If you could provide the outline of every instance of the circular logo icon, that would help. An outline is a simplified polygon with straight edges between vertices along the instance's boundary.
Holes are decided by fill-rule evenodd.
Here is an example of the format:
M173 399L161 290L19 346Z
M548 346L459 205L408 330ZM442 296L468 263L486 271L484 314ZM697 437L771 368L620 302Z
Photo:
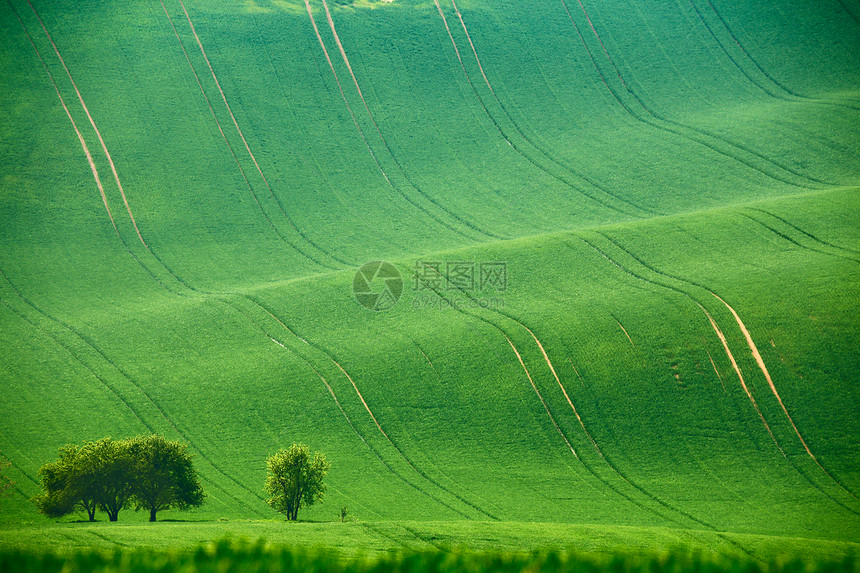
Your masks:
M359 268L354 277L353 284L353 291L356 301L364 307L374 311L384 311L389 309L397 303L402 294L403 288L403 280L399 271L390 263L382 261L373 261L365 264Z

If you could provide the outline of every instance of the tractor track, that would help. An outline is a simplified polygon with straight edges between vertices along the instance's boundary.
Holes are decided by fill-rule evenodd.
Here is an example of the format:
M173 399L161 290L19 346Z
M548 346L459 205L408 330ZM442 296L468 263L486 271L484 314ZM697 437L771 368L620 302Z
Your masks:
M822 186L833 186L834 184L802 174L745 146L700 129L671 120L652 109L627 83L602 40L581 0L577 0L607 60L621 84L622 90L613 88L606 77L567 5L566 0L561 0L578 37L588 53L593 65L607 89L622 108L635 120L657 129L680 137L703 146L731 160L736 161L769 178L791 186L809 189L818 189ZM741 155L745 153L777 168L777 172L773 173L755 164L755 160ZM636 112L630 104L623 100L621 93L627 93L642 110L644 114Z
M292 229L306 242L312 247L324 255L344 265L351 264L325 249L312 239L298 227L289 214L281 201L274 192L250 147L229 104L224 91L203 46L192 20L183 0L178 0L185 16L196 43L209 70L226 109L250 159L281 214L287 221ZM248 188L261 212L280 239L306 258L323 267L335 271L337 267L324 262L302 250L279 231L270 217L263 207L246 174L240 163L235 151L229 142L206 93L199 76L179 35L172 18L162 0L159 0L166 15L203 96L218 127L219 131L236 163Z

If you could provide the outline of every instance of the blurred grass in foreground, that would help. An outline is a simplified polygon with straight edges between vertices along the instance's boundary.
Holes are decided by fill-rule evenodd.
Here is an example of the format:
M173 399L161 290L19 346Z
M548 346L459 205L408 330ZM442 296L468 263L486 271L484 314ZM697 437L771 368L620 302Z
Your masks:
M651 557L583 555L571 552L537 551L526 554L487 552L478 553L460 550L443 550L432 552L394 552L379 559L356 558L346 561L336 552L324 550L309 550L269 546L263 541L252 543L224 540L189 552L161 552L122 549L109 553L86 550L65 556L16 551L0 553L0 573L52 572L73 573L201 572L284 573L297 571L338 573L355 572L475 572L484 571L507 572L586 572L609 571L615 573L735 572L742 573L857 573L860 569L856 558L848 557L840 561L807 562L800 560L762 562L751 557L747 559L705 557L682 548Z

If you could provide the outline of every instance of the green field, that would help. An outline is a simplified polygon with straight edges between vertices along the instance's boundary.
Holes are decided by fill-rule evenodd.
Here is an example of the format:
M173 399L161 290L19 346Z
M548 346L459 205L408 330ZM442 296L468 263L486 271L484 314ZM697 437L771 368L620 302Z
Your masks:
M595 554L651 554L680 546L728 558L838 560L860 549L860 15L857 0L787 0L775 3L720 0L268 0L3 0L0 10L0 449L12 463L13 496L0 502L0 550L147 548L184 549L228 535L291 545L333 547L348 555L453 547L498 551L572 547ZM43 519L29 500L39 492L37 471L64 444L152 432L190 444L208 499L197 511L161 513L162 525L126 509L114 524ZM265 456L298 441L332 460L325 502L299 514L306 523L284 524L264 500ZM392 308L376 312L359 305L352 290L359 266L389 260L403 277L402 296ZM336 515L345 504L356 521L341 525Z

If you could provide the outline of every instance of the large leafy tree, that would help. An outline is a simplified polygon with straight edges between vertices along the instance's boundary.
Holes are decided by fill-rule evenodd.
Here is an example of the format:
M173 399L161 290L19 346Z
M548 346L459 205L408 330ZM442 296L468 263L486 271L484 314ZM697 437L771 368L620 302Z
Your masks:
M69 445L59 449L60 459L45 464L38 470L44 492L33 500L41 512L49 517L61 517L79 510L85 510L90 521L96 521L96 509L104 510L111 521L117 521L120 510L126 506L131 496L131 462L125 442L105 438L96 442L86 442L83 446Z
M322 500L326 488L323 481L331 465L319 451L311 458L309 448L304 445L293 444L290 448L280 450L267 459L268 473L265 486L267 493L271 496L268 503L278 511L285 514L288 520L296 520L300 508L310 506Z
M158 435L152 435L129 439L128 445L133 464L134 487L133 500L137 508L150 511L150 521L154 522L158 511L171 508L186 509L202 505L204 498L203 490L196 472L193 467L191 456L187 452L187 446Z
M92 467L95 478L93 482L96 499L100 508L108 514L110 521L117 521L119 511L128 506L134 492L134 462L127 440L113 440L106 438L94 443L89 444Z
M45 464L38 470L44 492L35 498L34 502L42 513L50 517L61 517L82 509L86 512L90 521L95 521L96 510L100 509L108 514L110 521L117 521L119 511L127 506L133 492L132 470L133 466L127 442L123 440L115 441L108 437L96 442L86 442L83 446L69 445L59 448L59 460Z

